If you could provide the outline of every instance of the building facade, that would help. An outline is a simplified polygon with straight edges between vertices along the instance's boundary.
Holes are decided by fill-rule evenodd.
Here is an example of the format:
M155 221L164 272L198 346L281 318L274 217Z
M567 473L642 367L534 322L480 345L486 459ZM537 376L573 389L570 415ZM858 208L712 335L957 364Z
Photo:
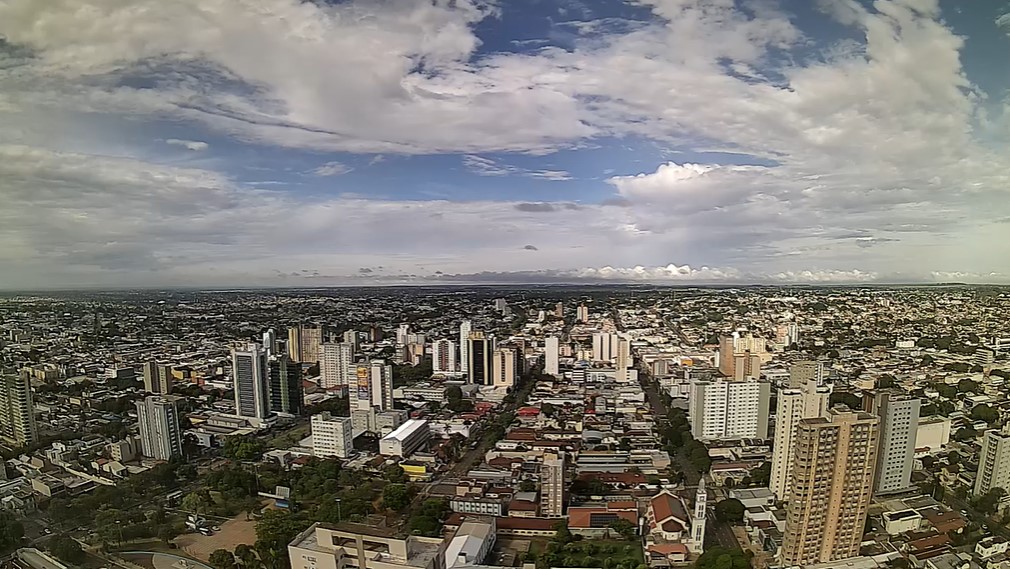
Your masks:
M494 350L492 357L492 384L496 387L512 387L515 383L518 377L518 353L516 349L511 347L501 347Z
M689 417L694 437L700 440L735 439L748 438L766 439L768 435L768 426L771 383L750 378L744 381L693 381L690 386L689 405Z
M355 368L354 356L355 352L354 345L348 341L338 343L324 343L320 349L320 387L327 389L347 388L351 382L351 375Z
M288 333L288 355L293 361L300 362L314 363L319 361L320 347L323 343L324 330L322 326L306 325L301 324L297 326L289 328Z
M979 464L973 494L980 497L995 488L1010 489L1010 423L1001 430L994 429L988 430L984 433L981 451L979 455Z
M490 340L486 337L483 332L476 331L470 333L467 343L467 354L468 360L467 371L470 382L482 385L490 385L492 382L492 348Z
M144 388L148 393L157 394L171 394L173 381L172 366L162 365L155 361L149 361L144 364L143 371Z
M356 384L352 390L352 410L371 411L375 409L382 411L393 409L392 366L387 364L384 360L374 360L366 364L357 364L356 369Z
M470 320L463 320L460 325L459 330L459 348L460 352L459 367L461 372L468 373L469 371L469 340L472 329L472 325Z
M901 392L889 390L882 390L873 397L871 411L880 418L880 427L878 461L876 469L875 493L891 493L907 490L911 485L911 475L914 458L920 406L920 398L910 396Z
M0 378L1 382L0 387L0 439L15 446L26 446L38 441L38 431L35 417L30 378L26 372L18 374L3 374Z
M384 456L408 457L430 439L430 428L427 421L414 419L406 421L379 441L379 453Z
M269 383L268 388L270 406L269 407L270 412L288 415L300 415L304 410L304 393L302 387L302 372L300 364L292 361L285 355L270 358L268 363L269 369Z
M564 516L565 488L565 465L564 454L548 452L544 454L541 470L541 516L547 518L559 518Z
M780 500L789 495L789 487L792 474L796 428L800 420L826 416L829 406L831 386L821 385L817 379L818 375L807 373L808 367L803 365L797 374L791 368L789 388L779 390L775 419L774 446L771 464L770 489Z
M843 407L831 409L826 417L802 419L797 426L791 491L786 500L786 530L779 560L783 566L804 566L858 556L872 492L879 433L879 418L869 413L849 411Z
M545 339L544 358L544 373L557 377L560 375L559 363L560 349L560 339L555 336L550 336Z
M333 416L328 412L323 412L311 416L311 430L313 455L322 458L336 457L341 459L348 458L353 450L353 443L352 420L348 417L339 417Z
M457 372L456 343L447 339L441 339L432 343L432 360L433 372L438 373L448 373Z
M137 401L136 405L142 453L145 457L157 460L167 461L183 455L182 436L178 420L178 410L174 400L166 397L152 395L141 401Z
M270 414L270 405L267 386L269 371L266 352L257 344L253 343L242 347L232 348L232 368L235 405L235 412L237 416L255 420L261 420L267 418Z

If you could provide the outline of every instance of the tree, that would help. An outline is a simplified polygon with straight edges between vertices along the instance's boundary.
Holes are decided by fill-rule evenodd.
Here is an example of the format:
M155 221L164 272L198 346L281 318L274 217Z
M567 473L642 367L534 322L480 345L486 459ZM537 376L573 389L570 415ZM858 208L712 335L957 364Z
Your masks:
M743 503L739 500L734 498L729 498L718 502L715 507L715 514L717 519L723 522L734 523L742 523L745 510Z
M537 487L535 482L530 479L524 479L519 483L519 488L521 492L531 492L535 491Z
M957 387L958 390L963 393L977 393L979 389L979 383L972 380L966 378L959 381ZM970 371L966 369L965 371Z
M739 549L729 549L722 547L713 547L704 551L695 562L696 569L749 569L751 565L750 555Z
M758 467L750 471L750 485L761 487L766 487L770 484L771 465L770 461L765 461Z
M209 564L216 569L233 569L236 567L235 558L233 554L225 549L218 549L213 551L209 557Z
M619 518L608 525L609 528L618 532L624 539L631 540L635 538L636 532L636 525L633 523L623 518Z
M251 546L247 544L240 544L235 547L234 556L237 557L242 566L248 568L259 564L259 560L255 549Z
M266 449L265 443L261 440L250 437L226 437L222 450L225 456L231 459L239 461L252 461L259 460Z
M24 529L21 523L8 511L0 511L0 549L4 550L18 544L24 535Z
M297 534L307 527L308 523L297 518L288 510L267 510L256 525L256 534L257 538L256 547L257 551L261 552L268 558L278 558L282 553L286 555L287 544L291 542Z
M64 535L58 535L49 540L46 544L46 548L54 555L58 558L70 564L77 565L83 562L85 555L79 543L71 537Z
M411 493L406 485L402 484L387 484L383 490L382 497L383 505L390 510L401 511L409 505L411 500Z
M852 410L862 410L862 399L856 394L848 392L836 391L831 394L829 398L829 405L833 407L840 404L848 407Z
M995 423L999 418L999 412L994 408L985 404L979 404L972 408L970 415L971 419L977 421L982 421L991 424Z
M445 394L446 400L448 404L453 404L454 402L457 404L461 401L463 397L462 390L458 385L452 385L445 389Z
M383 473L386 480L395 484L403 484L408 480L405 472L399 464L392 464L384 469Z
M978 435L977 431L971 427L961 427L955 434L955 439L959 441L966 441L970 440L975 439Z
M987 515L995 513L999 501L1006 495L1006 491L1001 488L993 488L975 501L975 508L980 512Z
M567 520L562 519L555 523L553 527L555 534L551 540L560 544L566 544L572 542L574 539L573 535L568 527Z
M191 492L184 497L181 502L181 509L191 512L197 515L204 511L210 505L206 491L200 492Z

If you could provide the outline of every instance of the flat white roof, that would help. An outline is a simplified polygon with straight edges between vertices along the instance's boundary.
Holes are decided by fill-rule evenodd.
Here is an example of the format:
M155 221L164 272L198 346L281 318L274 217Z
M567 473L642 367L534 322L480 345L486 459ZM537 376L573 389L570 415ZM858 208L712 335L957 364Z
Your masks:
M422 419L410 419L405 422L396 429L384 437L383 440L397 440L402 441L406 439L422 426L427 424L427 421Z

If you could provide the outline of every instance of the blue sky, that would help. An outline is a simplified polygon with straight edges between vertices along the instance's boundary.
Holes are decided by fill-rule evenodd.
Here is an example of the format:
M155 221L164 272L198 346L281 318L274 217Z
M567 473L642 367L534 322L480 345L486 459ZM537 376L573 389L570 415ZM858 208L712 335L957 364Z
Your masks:
M1010 89L1008 5L1001 2L745 0L481 0L300 2L296 0L139 0L126 6L115 0L0 0L0 155L0 287L317 285L414 282L623 281L690 282L1007 282L1010 278L1010 178Z

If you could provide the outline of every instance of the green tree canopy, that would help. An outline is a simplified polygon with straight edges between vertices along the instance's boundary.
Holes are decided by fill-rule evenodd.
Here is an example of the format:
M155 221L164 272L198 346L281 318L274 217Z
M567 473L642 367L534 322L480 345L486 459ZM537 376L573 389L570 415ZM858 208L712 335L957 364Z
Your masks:
M724 522L735 523L742 523L745 510L744 504L739 500L734 498L728 498L717 503L715 507L715 514L717 519Z

